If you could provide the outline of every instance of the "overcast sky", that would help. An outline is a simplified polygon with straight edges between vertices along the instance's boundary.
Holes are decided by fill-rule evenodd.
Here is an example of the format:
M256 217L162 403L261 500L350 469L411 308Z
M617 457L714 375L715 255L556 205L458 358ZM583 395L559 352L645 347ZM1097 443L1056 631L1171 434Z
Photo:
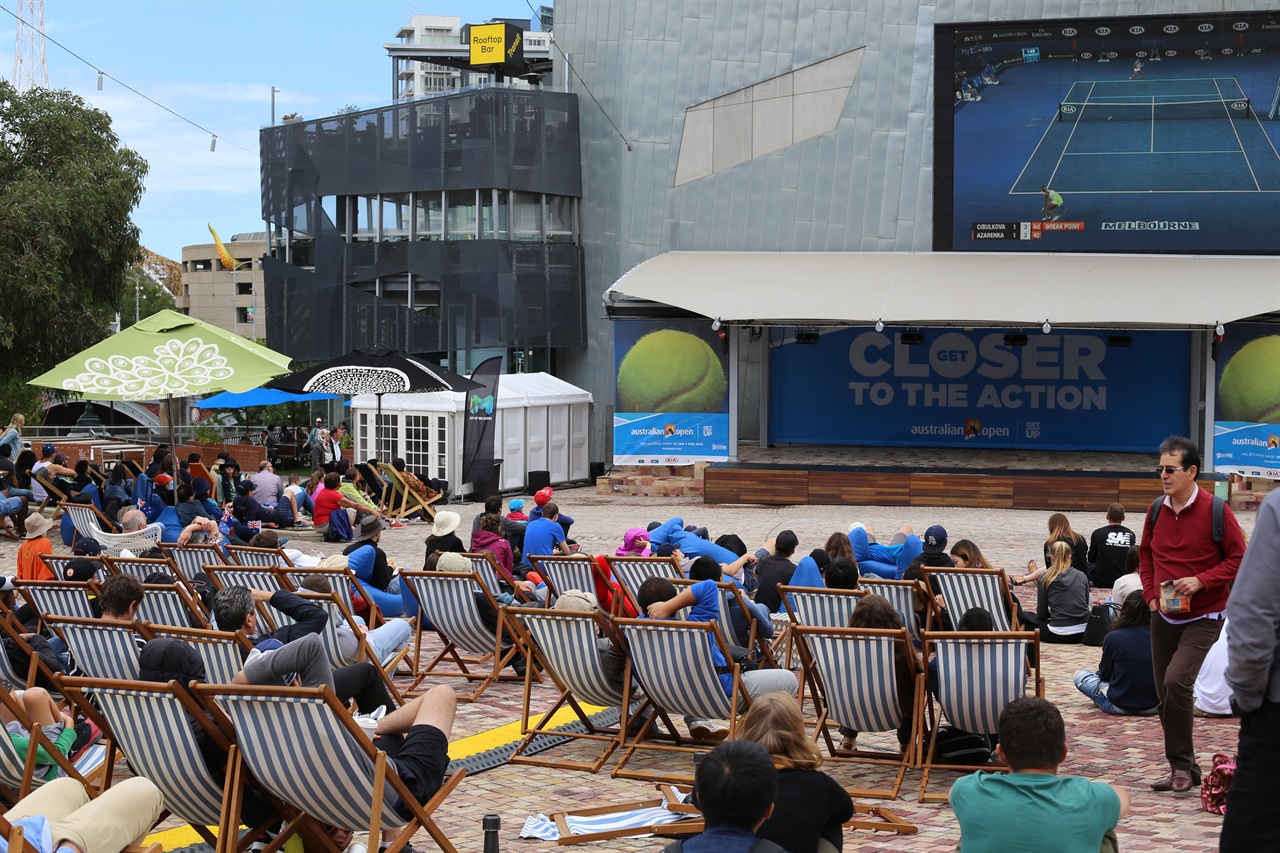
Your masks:
M147 248L178 261L182 246L211 242L206 223L212 223L224 240L234 233L262 230L257 131L271 122L271 86L281 89L276 96L276 118L295 111L307 118L334 114L350 103L368 109L391 100L392 63L383 47L414 14L456 15L468 24L498 17L531 19L530 6L522 0L421 0L417 3L351 0L45 0L45 33L89 62L88 66L51 42L46 43L50 87L70 90L111 115L115 131L125 145L139 152L150 165L145 194L134 215ZM0 57L0 75L12 76L15 44L17 0L0 0ZM210 153L210 136L109 80L97 91L97 68L218 135L217 150Z

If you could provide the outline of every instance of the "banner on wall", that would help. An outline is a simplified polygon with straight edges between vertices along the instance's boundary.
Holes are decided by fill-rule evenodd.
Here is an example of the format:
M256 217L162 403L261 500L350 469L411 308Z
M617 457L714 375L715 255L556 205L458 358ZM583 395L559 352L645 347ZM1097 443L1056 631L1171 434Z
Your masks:
M1253 323L1234 323L1227 326L1217 357L1217 390L1214 435L1214 468L1219 471L1247 476L1280 480L1280 326Z
M613 323L616 400L613 430L613 464L644 465L686 465L698 461L721 461L729 459L728 368L724 345L707 320L614 320Z
M1002 330L931 329L916 333L918 343L904 343L899 333L854 327L823 333L816 344L796 344L788 330L774 330L770 351L769 439L776 443L1153 451L1168 434L1189 434L1191 332L1126 332L1074 330L1044 334L1034 329L1016 342Z

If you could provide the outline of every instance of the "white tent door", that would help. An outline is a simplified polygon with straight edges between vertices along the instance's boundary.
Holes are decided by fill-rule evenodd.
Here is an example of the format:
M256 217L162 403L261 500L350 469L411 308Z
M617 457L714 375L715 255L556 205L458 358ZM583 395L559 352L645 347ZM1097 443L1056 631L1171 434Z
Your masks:
M503 463L501 471L501 490L517 489L521 490L525 489L527 467L525 431L527 408L512 408L498 409L499 424L498 435L500 457Z
M567 406L570 418L569 481L586 480L589 476L589 427L590 405L586 403Z
M527 408L526 423L526 441L527 471L551 470L548 455L548 406L535 406ZM551 482L557 482L553 473Z
M546 407L547 419L548 470L550 474L551 482L565 482L571 479L569 472L570 426L570 410L568 406L557 405Z

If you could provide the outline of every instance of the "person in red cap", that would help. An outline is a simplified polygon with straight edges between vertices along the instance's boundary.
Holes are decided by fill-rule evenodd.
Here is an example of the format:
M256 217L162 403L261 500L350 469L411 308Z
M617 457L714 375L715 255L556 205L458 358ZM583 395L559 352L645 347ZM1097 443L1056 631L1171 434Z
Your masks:
M553 489L548 486L535 493L534 498L535 506L529 513L530 522L540 519L545 517L544 507L551 501L553 494ZM575 520L561 510L557 520L563 529L567 543L571 546L577 544L568 538L569 530Z

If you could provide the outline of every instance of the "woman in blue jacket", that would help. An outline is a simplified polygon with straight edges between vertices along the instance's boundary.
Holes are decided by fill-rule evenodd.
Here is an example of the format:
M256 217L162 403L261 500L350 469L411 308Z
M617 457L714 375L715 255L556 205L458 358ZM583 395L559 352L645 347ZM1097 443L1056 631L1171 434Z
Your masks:
M1127 595L1110 633L1103 640L1101 660L1097 674L1083 669L1075 673L1074 682L1077 688L1105 712L1114 715L1153 715L1157 712L1158 699L1155 688L1152 662L1150 628L1150 610L1140 590Z

